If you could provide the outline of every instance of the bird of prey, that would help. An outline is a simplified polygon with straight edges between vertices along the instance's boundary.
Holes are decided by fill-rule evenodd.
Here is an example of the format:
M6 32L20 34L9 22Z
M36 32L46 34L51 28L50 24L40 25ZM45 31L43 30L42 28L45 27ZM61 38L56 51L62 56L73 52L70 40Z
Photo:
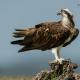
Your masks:
M52 54L53 53L55 57L55 61L61 63L62 63L62 62L64 59L60 57L60 51L62 47L66 47L68 45L78 36L79 32L79 31L76 27L75 29L75 24L73 19L73 15L71 11L69 9L65 8L66 9L61 9L57 14L57 15L61 15L61 20L53 22L46 22L35 25L33 28L21 29L15 29L15 32L13 33L13 37L18 38L18 40L12 41L11 44L16 44L22 46L24 46L17 52L22 52L32 50L37 50L35 49L44 51L48 50L52 50Z

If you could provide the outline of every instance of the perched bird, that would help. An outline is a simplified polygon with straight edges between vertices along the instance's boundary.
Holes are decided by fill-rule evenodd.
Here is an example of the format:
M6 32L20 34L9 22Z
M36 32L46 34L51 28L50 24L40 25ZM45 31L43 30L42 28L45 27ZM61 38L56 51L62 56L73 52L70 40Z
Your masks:
M62 63L62 62L64 59L60 57L60 53L59 53L62 47L66 47L68 45L78 36L79 32L79 31L76 27L75 29L75 24L73 19L73 15L70 10L66 8L67 9L61 9L58 13L57 15L61 15L61 20L60 20L56 22L46 22L35 25L33 28L23 29L14 29L16 30L13 34L14 37L17 38L21 38L18 40L12 41L11 44L17 44L23 46L18 52L22 52L30 50L36 50L36 49L44 51L49 50L53 49L52 50L52 54L53 53L55 57L55 61L61 63Z

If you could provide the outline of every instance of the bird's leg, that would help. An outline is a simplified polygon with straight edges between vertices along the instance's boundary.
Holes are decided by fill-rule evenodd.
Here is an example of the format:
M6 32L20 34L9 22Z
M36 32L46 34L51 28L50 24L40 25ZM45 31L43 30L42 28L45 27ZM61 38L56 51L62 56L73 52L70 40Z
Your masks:
M60 53L61 47L60 47L58 48L57 49L57 53L59 57L59 62L62 63L62 61L65 59L60 57Z
M52 53L54 54L56 60L58 60L60 58L60 54L57 52L59 52L57 48L53 48L55 49L52 49Z
M64 59L60 57L60 52L59 54L60 48L55 48L53 49L52 50L53 55L54 53L55 58L55 62L60 62L58 63L62 64L62 62Z

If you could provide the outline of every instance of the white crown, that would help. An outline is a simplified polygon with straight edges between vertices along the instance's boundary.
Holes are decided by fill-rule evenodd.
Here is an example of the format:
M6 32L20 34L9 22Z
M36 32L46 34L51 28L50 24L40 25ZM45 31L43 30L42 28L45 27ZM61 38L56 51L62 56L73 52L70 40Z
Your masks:
M73 15L71 11L67 8L63 9L63 10L67 11L70 15Z

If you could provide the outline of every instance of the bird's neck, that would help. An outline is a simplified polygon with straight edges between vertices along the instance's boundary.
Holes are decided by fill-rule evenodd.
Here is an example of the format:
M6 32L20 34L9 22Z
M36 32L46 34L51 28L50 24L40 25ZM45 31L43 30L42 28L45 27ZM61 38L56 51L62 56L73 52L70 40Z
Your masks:
M74 22L72 18L64 17L62 19L62 24L65 28L66 27L74 28L75 24L74 26Z

